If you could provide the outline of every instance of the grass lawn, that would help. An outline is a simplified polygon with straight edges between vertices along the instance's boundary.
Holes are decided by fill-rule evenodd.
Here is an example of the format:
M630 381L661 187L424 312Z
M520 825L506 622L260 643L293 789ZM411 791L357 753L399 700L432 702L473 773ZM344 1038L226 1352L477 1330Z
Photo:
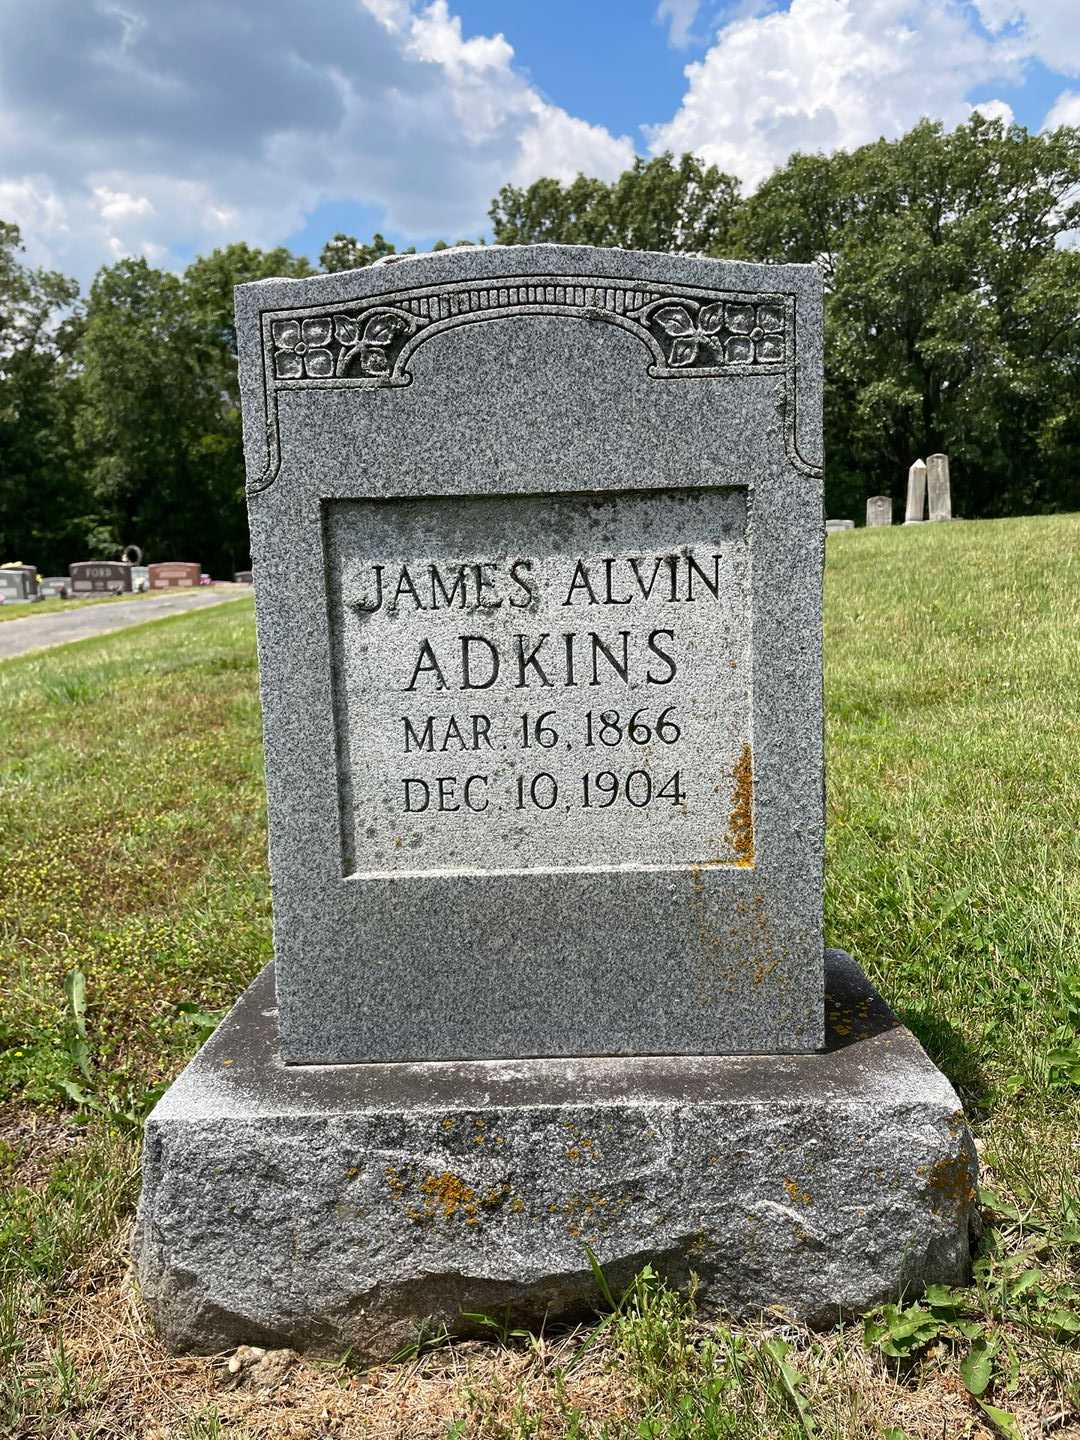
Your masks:
M252 607L232 605L0 664L0 1434L24 1437L159 1437L164 1440L360 1437L574 1437L578 1440L811 1440L949 1440L962 1436L1080 1436L1080 516L854 531L829 538L827 567L828 941L851 950L959 1089L980 1145L985 1223L972 1285L817 1336L773 1317L737 1330L698 1319L692 1305L645 1274L600 1331L460 1341L363 1373L348 1365L298 1365L272 1394L237 1383L218 1362L167 1358L144 1328L125 1265L142 1119L155 1097L271 952Z

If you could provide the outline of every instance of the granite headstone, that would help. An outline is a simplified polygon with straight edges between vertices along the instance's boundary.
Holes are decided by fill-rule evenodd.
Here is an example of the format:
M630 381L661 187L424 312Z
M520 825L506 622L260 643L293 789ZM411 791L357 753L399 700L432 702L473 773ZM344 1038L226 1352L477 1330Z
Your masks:
M812 1051L822 1042L821 544L818 289L813 272L541 249L524 275L521 251L422 263L239 290L256 593L275 905L275 957L283 1054L288 1061L393 1061L471 1057ZM780 389L788 399L782 427L767 412ZM798 306L810 339L795 346Z
M855 524L854 520L848 519L831 519L826 521L825 528L827 534L836 533L855 529Z
M41 594L47 598L68 598L71 579L67 576L51 576L42 578L41 587Z
M39 589L38 574L35 566L26 564L7 564L0 567L5 573L22 573L26 578L26 597L32 599L37 597Z
M928 456L926 463L929 521L947 521L952 519L951 488L949 461L947 454L936 453Z
M923 459L916 459L910 467L908 475L905 516L905 524L923 523L926 515L926 489L927 467Z
M24 569L0 568L0 596L4 597L5 603L18 602L31 600L35 592L31 585L31 578Z
M892 525L892 498L887 495L880 495L867 498L866 503L866 523L867 527L886 526Z
M76 597L95 594L129 593L132 589L132 567L129 563L114 561L86 561L72 563L69 567L71 594Z
M405 1344L424 1320L458 1327L462 1311L501 1310L535 1321L588 1308L593 1286L586 1242L618 1285L649 1259L674 1281L698 1273L704 1299L742 1315L773 1305L818 1320L966 1272L974 1154L954 1092L842 954L823 955L821 285L818 270L572 247L456 250L348 273L240 286L237 309L268 787L275 959L149 1117L136 1247L143 1295L168 1345L212 1351L243 1340L378 1357Z
M150 590L174 588L193 588L200 584L201 565L197 562L158 562L147 566Z

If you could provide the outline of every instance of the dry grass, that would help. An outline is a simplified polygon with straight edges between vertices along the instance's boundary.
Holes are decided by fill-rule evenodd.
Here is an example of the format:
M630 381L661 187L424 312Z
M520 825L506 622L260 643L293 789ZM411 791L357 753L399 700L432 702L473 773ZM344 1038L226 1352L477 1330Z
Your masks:
M296 1359L283 1382L269 1393L233 1381L223 1357L173 1359L147 1333L127 1264L127 1225L89 1255L64 1295L36 1320L23 1372L49 1374L49 1356L60 1333L74 1374L73 1403L65 1410L57 1406L54 1381L39 1420L28 1415L11 1440L131 1440L207 1440L219 1434L235 1440L440 1440L456 1434L480 1440L562 1440L566 1435L634 1437L653 1397L618 1334L611 1331L575 1367L587 1330L506 1345L476 1340L453 1343L414 1359L358 1373L346 1365L315 1365ZM894 1427L912 1440L958 1440L994 1436L956 1373L932 1353L904 1376L891 1371L848 1330L815 1337L793 1327L749 1327L742 1333L750 1344L780 1333L791 1343L814 1420L814 1435L842 1440L879 1440ZM1009 1402L1023 1436L1078 1440L1080 1420L1071 1406L1052 1401L1036 1374L1027 1374ZM782 1415L776 1392L759 1380L750 1389L751 1428L730 1431L731 1435L794 1437L805 1433ZM705 1322L690 1322L687 1343L697 1345L713 1332Z

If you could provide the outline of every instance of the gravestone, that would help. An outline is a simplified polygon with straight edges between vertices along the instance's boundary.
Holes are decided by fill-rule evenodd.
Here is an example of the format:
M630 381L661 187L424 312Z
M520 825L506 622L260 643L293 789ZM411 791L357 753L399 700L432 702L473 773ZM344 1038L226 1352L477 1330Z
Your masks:
M41 583L41 594L47 598L67 598L69 594L70 579L66 576L54 577L44 577Z
M6 603L29 601L34 598L35 592L30 576L25 569L4 568L0 567L0 594Z
M111 594L132 592L132 566L126 562L104 561L73 562L69 567L71 594L76 597L95 594Z
M844 955L822 950L821 287L816 269L541 245L447 252L349 273L239 287L237 309L268 789L275 959L150 1116L136 1245L143 1296L168 1345L210 1351L246 1340L375 1357L392 1353L426 1320L457 1326L461 1312L502 1309L533 1321L590 1307L589 1244L617 1285L648 1259L674 1280L701 1275L704 1300L745 1315L775 1304L814 1320L965 1273L974 1152L954 1093Z
M926 510L926 492L927 466L923 460L918 459L909 467L905 517L905 524L921 523L925 520Z
M938 453L928 456L926 464L929 513L929 521L946 521L952 519L951 490L948 455Z
M890 526L892 522L892 500L890 496L884 495L868 497L866 504L866 523L867 527L882 526Z
M253 584L253 573L250 569L245 571L238 571L234 573L234 583L250 585Z
M37 598L39 587L36 566L18 563L9 563L0 567L3 572L10 573L22 573L26 578L26 598L32 599Z
M198 586L200 582L201 566L196 562L159 562L148 566L149 584L151 590L174 588L190 588Z
M833 519L826 521L825 528L827 534L851 530L855 529L855 522L850 519Z
M146 593L150 590L149 567L132 562L131 581L133 593Z

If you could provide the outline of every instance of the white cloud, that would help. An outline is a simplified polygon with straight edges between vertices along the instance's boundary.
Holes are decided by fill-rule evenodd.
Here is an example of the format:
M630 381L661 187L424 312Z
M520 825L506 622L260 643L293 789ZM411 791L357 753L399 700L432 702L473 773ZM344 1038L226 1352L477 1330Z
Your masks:
M450 77L459 82L468 77L483 75L487 72L504 74L509 71L514 52L501 33L493 37L476 36L468 40L463 39L461 19L449 13L447 0L433 0L428 8L418 15L409 17L409 52L424 60L442 65ZM404 24L399 21L399 27L405 29Z
M67 207L45 175L35 175L13 180L0 180L0 218L7 219L19 225L25 241L30 236L42 235L52 237L54 243L59 242L70 232ZM45 247L40 256L42 263L52 263L52 253Z
M1080 74L1080 15L1077 8L1077 0L974 0L979 16L990 31L996 34L1008 33L1031 54L1056 73L1073 75Z
M1014 111L1008 103L998 99L975 102L970 108L972 113L977 112L986 118L1000 120L1006 126L1012 125L1015 120Z
M569 182L579 173L609 179L614 178L633 163L635 152L632 142L626 137L615 138L602 126L590 124L555 106L538 103L532 113L532 123L521 135L519 154L512 173L508 178L514 184L525 184L542 175Z
M683 48L689 44L691 39L691 31L700 7L700 0L660 0L656 13L657 22L669 25L669 44L674 48Z
M88 279L98 265L121 254L147 255L176 266L184 254L241 239L261 246L282 243L323 202L351 201L383 210L382 226L410 237L478 235L486 230L489 200L508 179L525 184L542 174L615 176L633 160L634 144L549 103L517 66L512 47L502 35L466 36L446 0L378 0L297 6L293 0L186 0L183 5L161 6L150 0L84 0L74 9L66 0L0 0L0 215L20 222L31 258Z
M177 267L186 255L238 240L266 246L282 243L323 203L353 202L376 209L382 229L410 238L476 236L486 231L489 200L506 181L524 185L541 175L615 177L634 159L634 142L552 103L528 77L504 34L467 36L450 0L229 0L189 0L166 6L155 0L0 0L0 216L20 223L32 259L87 280L99 264L125 253ZM1021 79L1024 61L1038 53L1055 69L1080 68L1080 26L1073 22L1074 0L726 0L651 0L674 46L711 33L705 57L686 67L686 93L671 119L644 132L651 152L693 150L754 185L794 151L848 147L904 132L924 114L956 124L976 109L1009 121L1010 106L998 99L970 104L969 95ZM1047 122L1077 121L1076 88L1061 94Z
M1051 130L1063 125L1080 127L1080 91L1067 90L1059 94L1045 120L1042 129Z
M154 214L154 206L146 196L133 196L124 191L115 191L104 185L93 186L92 192L95 205L104 220L115 223L138 217L148 216Z
M686 66L688 87L679 110L670 122L648 129L652 152L693 150L753 187L794 151L833 150L903 133L925 115L953 125L967 118L971 108L964 98L969 89L993 79L1018 78L1019 50L1008 36L993 40L979 34L957 0L793 0L788 11L741 19L723 27L703 60Z

